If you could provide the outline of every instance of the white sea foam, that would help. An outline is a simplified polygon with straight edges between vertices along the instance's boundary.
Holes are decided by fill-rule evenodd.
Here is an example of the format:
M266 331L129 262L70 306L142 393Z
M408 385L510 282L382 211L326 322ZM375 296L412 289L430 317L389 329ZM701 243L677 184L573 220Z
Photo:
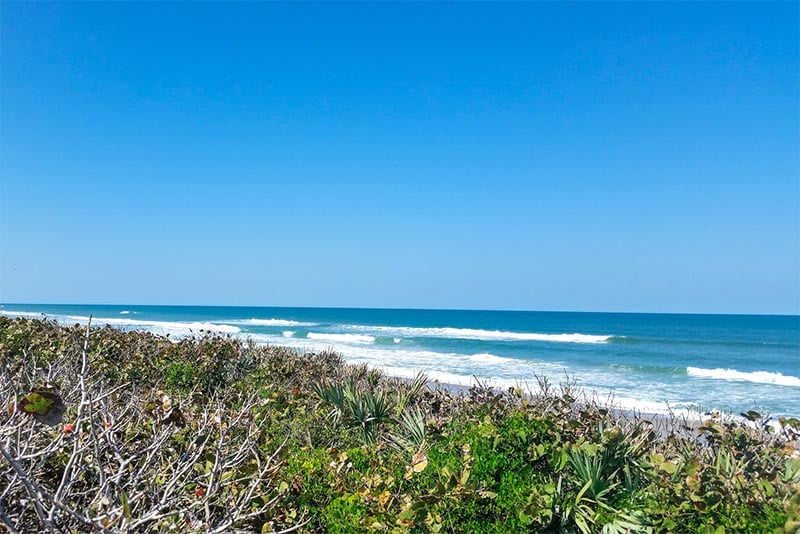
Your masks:
M560 384L564 379L565 367L562 363L534 361L504 357L486 353L473 354L445 353L426 350L405 350L398 348L382 348L378 345L357 344L313 338L283 338L277 335L255 334L241 334L250 336L255 342L287 346L298 350L317 352L331 348L342 355L348 362L365 364L381 369L389 375L405 378L413 378L419 370L424 370L431 380L437 380L444 384L467 387L475 385L476 381L500 389L519 387L528 392L538 391L537 377L545 377L553 384ZM635 380L619 382L621 376L606 377L593 373L589 375L573 375L586 395L607 398L610 406L626 410L635 410L642 413L683 415L693 418L699 417L697 407L690 402L675 396L674 392L651 388L644 394L639 394L642 384Z
M255 335L255 341L289 346L299 350L318 351L330 348L338 352L350 363L363 363L381 369L389 375L405 378L413 378L419 370L424 370L432 381L437 380L444 384L467 387L475 385L476 381L500 389L520 386L524 391L533 392L538 390L537 377L545 377L553 384L560 384L564 379L565 365L555 362L550 363L503 357L487 353L472 354L444 353L427 350L404 350L397 348L382 348L372 345L359 345L339 343L328 343L321 340L296 338L288 339L266 335ZM621 387L613 387L617 392L608 397L610 404L621 409L638 411L643 413L684 415L697 418L697 409L667 392L652 390L646 395L635 396L640 384L635 382ZM608 386L602 385L613 383L609 378L598 379L597 373L590 375L593 383L583 381L590 376L575 377L587 395L600 395L604 398L611 393Z
M563 375L563 364L504 358L486 353L478 354L445 353L426 350L405 350L397 348L380 348L380 345L353 342L353 335L334 334L330 335L310 333L308 338L284 338L276 335L256 334L244 334L259 343L282 345L304 351L313 351L317 352L327 349L332 349L338 352L348 361L354 363L363 363L383 369L394 374L390 369L406 369L407 373L396 376L413 375L418 369L424 369L432 376L447 376L447 380L440 378L448 383L467 385L476 377L482 380L489 380L501 385L515 385L526 380L534 381L534 375L549 374L556 384ZM332 335L338 338L330 339Z
M235 326L206 322L184 322L139 320L124 318L106 318L96 317L91 319L94 325L108 325L125 327L146 330L157 333L183 335L189 335L200 332L201 330L219 333L232 334L238 334L242 330ZM63 318L81 323L87 323L90 317L69 315Z
M761 407L784 402L786 396L794 391L785 387L800 387L800 379L791 367L782 369L784 373L764 371L746 372L735 369L684 367L666 377L656 373L639 373L635 367L631 369L588 368L584 365L534 361L525 358L501 357L502 348L497 348L477 354L470 343L452 343L453 353L436 352L435 346L423 351L425 343L412 340L421 337L488 340L516 342L530 340L550 342L604 343L611 337L586 334L555 334L477 329L400 327L359 325L338 325L333 329L318 327L306 337L307 330L301 326L314 324L280 319L253 319L183 322L145 320L133 310L128 314L106 313L112 317L92 318L92 323L100 326L104 324L171 335L174 340L205 330L253 338L257 342L288 346L296 349L318 352L329 348L341 353L347 361L379 368L391 375L413 377L420 368L443 383L466 386L473 385L476 379L498 388L517 386L527 389L536 387L536 377L545 377L553 384L563 383L565 368L583 391L614 394L613 403L623 409L634 409L647 413L685 413L715 406L738 413L740 406L748 406L764 413ZM45 314L28 310L20 311L0 309L0 315L40 318ZM55 315L46 315L63 323L88 322L88 316ZM273 327L270 334L250 334L246 326L259 324ZM708 380L720 380L724 387L710 389ZM567 354L564 362L572 361Z
M492 364L511 363L519 360L501 357L487 353L482 353L469 356L469 360L473 362Z
M693 367L686 367L687 374L694 377L734 381L744 381L756 383L782 385L780 386L800 387L800 378L785 374L763 371L746 372L724 368L708 369Z
M291 327L314 326L318 323L294 321L295 320L274 319L266 319L250 318L252 319L240 320L219 321L228 324L236 324L258 326Z
M673 415L679 417L684 417L689 420L699 420L702 414L697 410L684 403L678 402L657 401L631 397L621 396L612 396L609 403L613 407L628 411L635 411L644 414Z
M499 389L519 387L528 392L535 392L538 388L537 376L548 378L552 384L559 384L564 378L564 368L562 364L506 358L487 353L473 354L445 353L423 350L405 350L322 342L314 339L283 339L277 336L257 335L254 340L267 343L287 345L299 350L316 351L332 348L352 363L364 363L382 370L389 375L404 378L413 378L419 370L424 370L430 380L452 385L466 387L475 385L477 379L480 383ZM676 399L643 398L625 394L612 396L610 400L613 406L628 410L636 410L643 413L689 415L696 412L692 408ZM590 395L594 392L603 391L608 394L608 388L590 385L584 391Z
M436 381L445 384L459 386L470 386L475 385L475 378L471 376L466 376L440 371L427 369L420 367L416 368L410 367L401 367L386 365L380 368L390 376L402 378L412 379L416 377L420 369L423 369L431 382ZM501 388L510 387L516 385L505 379L494 379L490 385ZM511 384L507 386L506 382Z
M308 339L347 343L367 344L374 343L375 337L369 335L355 334L343 334L321 333L310 332L306 335Z
M358 330L402 337L428 337L496 341L532 341L578 343L604 343L615 336L609 335L597 335L577 333L562 333L558 334L546 333L516 332L493 330L445 327L437 328L402 327L357 325L341 325L341 329Z
M125 310L118 312L122 315L130 314L130 311L126 310Z
M0 310L0 314L7 316L16 317L41 317L46 314L38 312L17 311L5 310Z

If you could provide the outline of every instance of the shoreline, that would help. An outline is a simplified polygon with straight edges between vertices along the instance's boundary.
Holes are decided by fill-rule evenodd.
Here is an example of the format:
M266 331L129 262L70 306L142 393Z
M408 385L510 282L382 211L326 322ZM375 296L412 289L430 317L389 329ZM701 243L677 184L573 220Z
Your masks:
M703 363L690 362L683 373L641 375L656 387L644 391L637 382L636 365L625 361L608 369L600 367L598 377L588 374L596 371L578 365L572 369L568 359L559 364L557 351L544 358L517 357L482 341L460 347L441 344L426 346L426 340L396 338L392 344L362 333L331 334L330 326L295 317L288 319L222 319L211 317L134 317L128 309L119 311L120 317L93 318L96 324L108 323L118 328L148 331L171 338L200 335L207 330L219 335L232 335L246 342L250 339L257 343L288 347L300 351L317 351L332 347L343 354L349 362L365 362L392 375L409 378L420 368L426 369L431 377L451 386L471 387L475 376L498 389L517 387L536 390L536 376L548 376L553 384L572 380L571 376L561 373L573 373L582 381L578 385L586 395L623 410L657 416L677 415L695 421L717 411L732 415L753 410L776 416L796 417L800 411L789 409L799 403L792 400L791 388L799 387L800 381L789 368L769 371L738 371L724 367L725 362L710 362L707 369L693 366ZM569 358L573 348L575 354L596 353L594 362L610 353L613 358L621 349L630 352L628 340L617 349L602 348L616 343L581 344L553 343L541 350L564 351L564 358ZM77 315L45 315L63 324L77 323L84 324L90 317ZM0 314L39 318L43 312L0 310ZM407 335L428 335L428 330L459 330L451 328L390 327L394 329L425 330ZM352 344L335 341L348 336L372 341ZM476 335L477 330L462 330L453 335ZM772 385L778 386L779 396L773 397ZM494 337L502 332L479 330ZM515 333L514 337L529 337L533 334ZM536 346L530 345L529 354L536 355ZM629 364L635 366L630 374L625 370ZM65 313L78 313L78 310L61 310ZM364 328L385 329L365 324ZM293 331L282 331L283 327L291 327ZM676 386L671 386L670 380L678 381ZM402 335L394 332L379 335ZM688 364L683 362L677 368L682 368ZM732 400L727 403L727 392Z
M641 411L634 408L628 408L596 402L595 400L581 401L582 393L578 393L579 400L575 401L580 406L586 407L590 405L609 412L615 420L633 423L639 421L650 423L654 431L663 438L675 433L683 434L696 432L705 422L710 420L718 422L722 420L731 419L741 423L746 421L743 417L730 414L691 412L693 413L662 413ZM428 388L439 388L453 395L469 396L469 392L475 385L470 386L444 383L434 381L428 383ZM494 392L506 394L515 394L507 388L496 388L489 386ZM390 378L396 379L410 384L414 379L398 376L386 375ZM524 398L533 399L538 394L534 392L523 393Z
M365 364L351 364L333 351L307 353L212 335L177 340L145 332L0 317L0 401L11 409L0 410L0 433L10 438L1 445L0 479L10 488L0 499L0 517L18 531L39 531L55 524L59 530L203 530L264 532L296 530L305 534L366 531L378 524L381 531L429 530L432 522L457 532L549 531L552 526L578 532L584 524L563 506L578 502L597 532L623 515L631 531L675 532L675 517L692 532L712 523L740 532L769 532L795 518L799 509L784 506L800 487L800 466L794 429L778 436L761 425L742 425L732 420L687 427L680 418L648 418L639 413L603 407L594 397L582 398L578 390L553 386L537 395L488 387L481 381L471 387L392 377ZM40 368L48 368L48 383L41 383ZM52 520L35 510L55 510ZM163 510L185 510L185 515L163 514ZM147 480L166 480L167 484L148 484ZM603 483L586 497L593 483ZM107 498L99 506L95 495Z

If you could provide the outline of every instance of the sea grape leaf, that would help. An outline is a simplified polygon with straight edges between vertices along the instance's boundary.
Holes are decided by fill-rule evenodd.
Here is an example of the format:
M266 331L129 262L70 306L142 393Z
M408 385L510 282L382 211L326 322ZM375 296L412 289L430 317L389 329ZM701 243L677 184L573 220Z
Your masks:
M746 412L742 412L741 415L745 418L750 421L756 421L762 419L762 415L754 410L750 410Z
M65 408L61 398L53 388L34 388L26 395L21 398L17 405L18 409L28 414L33 417L38 421L51 426L59 424L61 422Z
M162 419L162 424L174 424L179 427L183 427L187 424L182 413L179 408L175 407Z
M427 467L428 463L427 456L423 453L416 453L412 458L412 470L417 473L421 472Z
M665 461L660 464L659 469L664 472L670 475L674 474L675 473L677 469L677 465L669 461Z
M783 479L787 482L791 483L796 482L800 482L800 458L791 458L786 461L785 466L785 471L783 475Z
M50 392L43 390L33 390L23 398L19 408L26 413L44 416L48 414L55 403L57 399L56 395Z

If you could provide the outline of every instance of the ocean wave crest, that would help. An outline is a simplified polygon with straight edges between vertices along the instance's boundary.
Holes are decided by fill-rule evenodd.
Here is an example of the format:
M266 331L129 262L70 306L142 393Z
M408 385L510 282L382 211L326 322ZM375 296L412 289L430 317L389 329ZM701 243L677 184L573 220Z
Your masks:
M344 334L322 333L308 332L307 337L308 339L337 342L365 344L370 344L375 342L375 337L373 336L361 334Z
M132 329L145 330L162 334L173 334L181 336L189 336L202 330L224 334L237 334L241 332L241 328L231 325L197 321L191 322L144 320L131 319L126 317L91 317L92 325L108 325ZM47 316L62 323L75 322L85 324L90 320L90 316L74 315L53 315ZM0 314L4 315L22 317L33 317L40 318L47 315L37 312L13 311L0 310Z
M110 318L94 317L91 322L95 325L105 324L116 326L149 330L156 333L166 333L182 335L190 335L202 330L205 331L228 334L237 334L241 332L241 329L235 326L206 322L185 322L140 320L114 317ZM81 323L85 323L89 321L89 317L85 316L66 315L65 319Z
M733 381L744 381L756 383L782 385L780 386L800 387L800 378L789 375L784 375L780 373L761 371L746 372L724 368L708 369L693 367L687 367L686 371L688 375L693 377L715 379Z
M355 325L340 325L344 329L348 329L382 333L386 335L401 337L429 337L493 341L533 341L579 343L607 343L614 335L598 335L578 333L562 333L556 334L546 333L515 332L494 330L446 327L434 328Z
M16 311L4 310L0 310L0 314L3 315L13 317L33 317L40 318L46 314L39 312Z
M291 320L277 319L274 318L270 319L266 319L250 318L252 319L240 320L236 320L220 321L220 323L259 326L290 327L314 326L318 323L303 322Z
M510 363L520 361L509 358L502 357L487 353L482 353L469 356L469 361L473 362L493 364L497 364Z

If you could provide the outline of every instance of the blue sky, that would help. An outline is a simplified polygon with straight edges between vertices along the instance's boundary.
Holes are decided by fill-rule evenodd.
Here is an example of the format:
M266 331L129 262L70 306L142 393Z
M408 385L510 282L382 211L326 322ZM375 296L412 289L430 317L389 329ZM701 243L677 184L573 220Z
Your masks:
M797 3L554 3L504 4L2 3L0 129L0 302L408 307L797 314L800 310L800 230Z

